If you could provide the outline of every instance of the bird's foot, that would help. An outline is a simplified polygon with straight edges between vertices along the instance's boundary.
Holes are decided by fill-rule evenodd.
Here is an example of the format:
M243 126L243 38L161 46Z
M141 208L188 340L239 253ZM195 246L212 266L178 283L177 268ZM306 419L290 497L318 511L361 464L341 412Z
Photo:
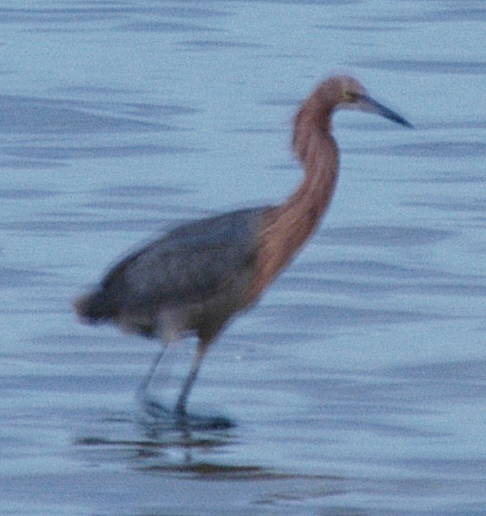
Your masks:
M223 430L232 428L236 425L228 418L221 416L208 416L189 414L183 409L177 408L173 411L167 408L154 398L145 394L140 400L143 410L158 423L165 425L172 426L177 429L186 430L200 431Z
M188 414L187 412L176 409L174 413L176 423L182 430L197 430L201 431L214 430L223 430L232 428L236 425L232 421L225 417L221 416L207 416Z
M172 412L151 396L146 395L142 397L141 396L140 401L143 409L148 415L157 420L163 419L167 420L173 418Z

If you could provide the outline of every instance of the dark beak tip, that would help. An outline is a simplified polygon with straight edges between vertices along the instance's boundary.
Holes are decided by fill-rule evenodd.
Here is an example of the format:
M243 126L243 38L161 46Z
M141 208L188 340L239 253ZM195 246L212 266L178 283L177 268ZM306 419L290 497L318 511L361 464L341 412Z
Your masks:
M404 118L398 114L370 97L366 96L362 96L361 98L364 102L366 106L367 104L371 109L371 111L388 119L394 122L414 130L414 126L410 123Z

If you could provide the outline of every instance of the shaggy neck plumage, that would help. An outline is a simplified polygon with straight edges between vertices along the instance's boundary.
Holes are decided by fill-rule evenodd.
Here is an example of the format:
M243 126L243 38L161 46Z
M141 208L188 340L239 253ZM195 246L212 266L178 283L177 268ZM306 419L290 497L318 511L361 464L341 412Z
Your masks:
M305 172L304 178L298 189L291 195L285 203L269 210L263 222L260 236L257 271L251 290L251 295L254 299L290 260L313 232L330 203L338 175L338 153L336 143L330 132L330 116L332 105L324 103L322 98L318 98L315 92L302 107L296 117L293 144L294 152L301 162Z

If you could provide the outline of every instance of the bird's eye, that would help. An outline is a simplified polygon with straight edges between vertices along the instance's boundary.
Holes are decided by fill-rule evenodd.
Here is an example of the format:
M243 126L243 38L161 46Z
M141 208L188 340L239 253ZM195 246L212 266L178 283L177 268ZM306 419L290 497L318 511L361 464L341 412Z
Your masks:
M352 91L347 90L343 90L343 98L345 102L347 102L352 103L357 101L359 97L360 96L356 93Z

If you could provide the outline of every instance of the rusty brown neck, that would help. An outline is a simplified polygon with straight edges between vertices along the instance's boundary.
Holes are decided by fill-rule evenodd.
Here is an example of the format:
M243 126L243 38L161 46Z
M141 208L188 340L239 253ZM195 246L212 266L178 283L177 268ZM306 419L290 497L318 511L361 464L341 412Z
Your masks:
M259 239L259 250L255 278L250 289L251 301L257 298L260 293L288 263L316 228L331 200L338 175L339 159L336 143L330 132L330 121L331 107L323 104L322 99L317 99L313 94L302 107L296 117L293 143L294 151L301 162L305 171L305 177L297 190L281 205L270 209L263 222Z

